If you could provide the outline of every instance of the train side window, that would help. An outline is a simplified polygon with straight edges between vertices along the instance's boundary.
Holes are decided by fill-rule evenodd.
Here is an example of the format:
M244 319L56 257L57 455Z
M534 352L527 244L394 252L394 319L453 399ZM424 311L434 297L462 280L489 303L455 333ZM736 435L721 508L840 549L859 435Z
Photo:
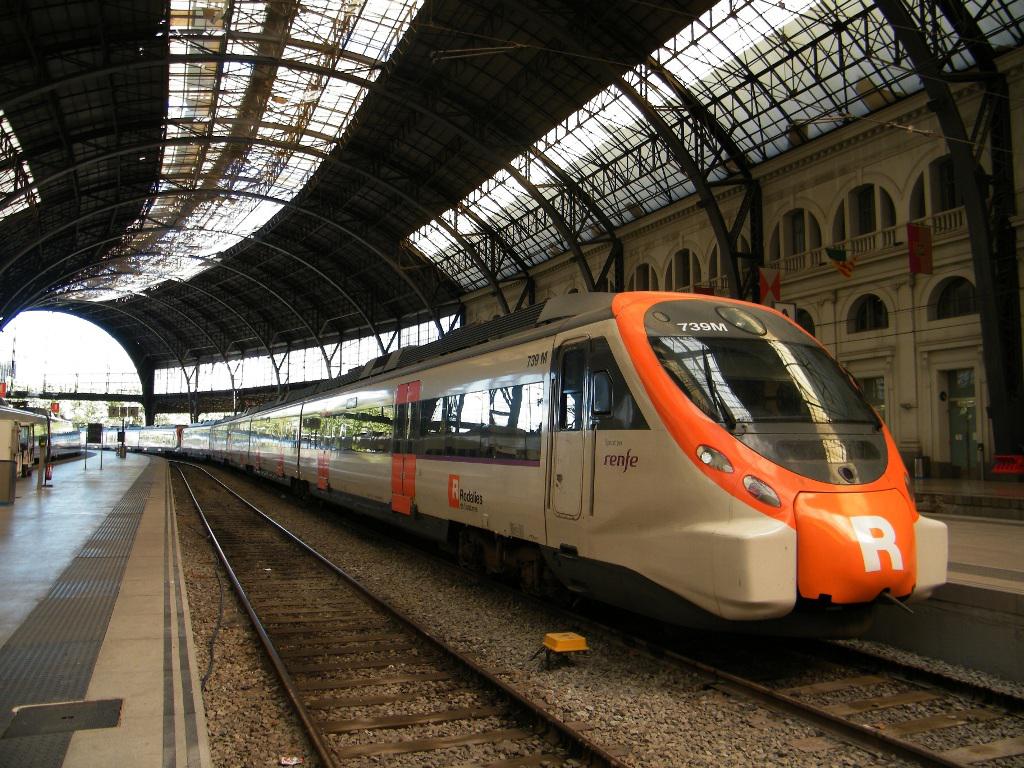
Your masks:
M574 346L562 351L560 382L559 413L558 425L559 429L565 431L579 431L582 427L585 370L586 364L586 349L582 346Z
M610 415L612 412L613 396L613 389L611 375L606 371L596 371L593 375L593 395L592 412L596 415Z
M594 403L591 407L595 430L625 430L648 429L648 425L633 396L607 340L602 337L596 337L591 341L589 361L591 369L595 371L592 382L595 390L593 394ZM602 376L607 377L608 389L607 405L600 407L597 401L602 396L598 390L603 384L598 380Z
M539 460L541 451L541 435L545 414L543 392L543 383L535 382L524 386L523 399L523 406L520 419L520 423L524 425L527 433L526 438L526 452L522 458L529 460Z
M403 446L404 441L408 438L409 418L409 413L410 407L408 403L402 403L397 405L396 410L396 416L394 433L393 438L393 452L397 454L404 453Z

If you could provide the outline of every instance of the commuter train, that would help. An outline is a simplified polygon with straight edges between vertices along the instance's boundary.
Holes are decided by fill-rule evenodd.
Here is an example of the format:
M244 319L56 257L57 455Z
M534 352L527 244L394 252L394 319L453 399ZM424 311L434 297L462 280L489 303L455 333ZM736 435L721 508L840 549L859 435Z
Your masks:
M337 389L212 424L188 426L179 434L182 453L222 461L387 520L448 545L462 562L517 579L529 590L581 595L683 626L790 635L851 636L867 629L879 603L923 599L945 580L948 538L944 524L918 516L906 471L891 435L849 376L813 337L773 309L717 297L672 293L641 292L565 296L486 325L463 328L432 344L400 350L338 380Z

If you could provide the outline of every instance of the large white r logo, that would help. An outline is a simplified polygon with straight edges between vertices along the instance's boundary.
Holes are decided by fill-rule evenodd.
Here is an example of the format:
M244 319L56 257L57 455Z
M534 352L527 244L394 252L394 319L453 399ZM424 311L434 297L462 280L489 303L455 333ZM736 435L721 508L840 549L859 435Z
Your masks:
M901 552L895 541L896 535L891 523L883 517L877 516L855 516L849 518L861 548L866 572L875 572L881 570L881 564L879 554L882 550L888 553L892 569L898 571L903 570L903 561Z

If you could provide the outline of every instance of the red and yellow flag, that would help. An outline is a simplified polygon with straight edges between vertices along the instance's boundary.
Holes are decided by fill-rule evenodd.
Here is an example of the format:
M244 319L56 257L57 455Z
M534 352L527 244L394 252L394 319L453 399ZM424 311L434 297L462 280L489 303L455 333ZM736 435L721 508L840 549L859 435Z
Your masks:
M834 248L826 248L826 253L831 261L832 265L846 278L850 278L853 272L855 264L855 257L849 257L844 249Z

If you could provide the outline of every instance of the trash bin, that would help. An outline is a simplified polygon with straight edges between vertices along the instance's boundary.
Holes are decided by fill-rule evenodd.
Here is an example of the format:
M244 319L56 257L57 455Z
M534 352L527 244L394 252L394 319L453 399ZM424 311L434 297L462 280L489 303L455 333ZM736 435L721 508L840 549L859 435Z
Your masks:
M929 477L930 473L930 460L928 456L918 456L914 458L914 475L915 479L924 479Z

